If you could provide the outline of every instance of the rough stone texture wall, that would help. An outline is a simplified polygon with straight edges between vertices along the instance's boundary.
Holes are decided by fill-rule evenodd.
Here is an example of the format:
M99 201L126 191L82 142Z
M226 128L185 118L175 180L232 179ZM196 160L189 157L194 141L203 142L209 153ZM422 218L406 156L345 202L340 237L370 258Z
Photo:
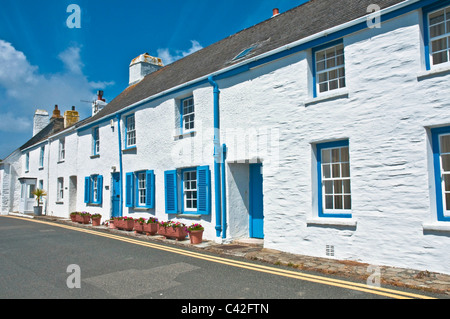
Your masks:
M367 263L391 265L450 273L448 262L450 238L447 233L426 232L422 224L435 219L431 155L427 127L450 123L450 110L448 106L449 75L421 78L417 76L424 71L419 12L414 12L384 24L380 29L367 30L344 38L347 87L344 91L348 96L311 103L311 80L308 69L311 59L311 52L303 52L284 60L253 70L249 78L236 78L221 82L222 123L225 127L260 128L279 128L279 161L264 161L264 149L262 157L264 166L265 247L293 253L325 257L327 245L334 245L335 258L355 260ZM352 191L352 220L357 226L316 225L318 207L315 144L340 139L349 139ZM251 142L245 141L250 134L248 130L238 141L227 141L230 151L229 161L241 159L232 152L241 143L251 147Z

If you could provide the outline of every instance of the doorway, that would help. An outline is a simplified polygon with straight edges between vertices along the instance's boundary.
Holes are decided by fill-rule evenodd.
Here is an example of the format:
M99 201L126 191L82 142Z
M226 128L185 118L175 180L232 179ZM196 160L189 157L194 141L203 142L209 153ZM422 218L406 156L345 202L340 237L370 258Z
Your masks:
M36 188L36 185L37 179L33 178L20 178L19 181L21 185L21 194L19 206L19 212L23 214L34 214L34 208L32 208L36 205L36 201L34 196L33 193Z
M112 189L111 193L112 199L111 197L112 202L112 206L111 217L121 217L120 207L121 203L121 178L120 173L112 173Z
M249 225L249 234L251 238L255 238L264 239L264 217L263 194L263 184L262 163L258 163L256 164L250 164L249 175L249 218L250 216Z

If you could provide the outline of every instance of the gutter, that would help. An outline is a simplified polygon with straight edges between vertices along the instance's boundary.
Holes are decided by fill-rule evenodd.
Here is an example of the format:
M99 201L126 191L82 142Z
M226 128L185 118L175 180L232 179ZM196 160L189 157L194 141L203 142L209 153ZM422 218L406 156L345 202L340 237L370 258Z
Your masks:
M216 236L220 237L222 231L221 214L221 196L220 173L220 163L221 159L220 140L220 110L219 103L220 91L218 85L214 80L213 76L208 77L208 81L214 89L213 91L214 97L214 157L214 173L215 195L215 207L216 227L215 225L216 232Z
M327 42L343 37L340 35L331 36L346 29L352 28L351 33L367 28L367 21L373 16L373 12L356 19L326 30L320 32L270 51L209 74L174 87L154 95L132 104L116 112L115 114L127 112L140 105L164 96L186 88L190 86L198 85L209 82L209 78L213 77L217 78L219 76L222 78L233 76L257 66L270 62L279 58L272 55L282 54L289 55L304 50L317 45L313 43L308 46L307 44L311 42L317 41L322 38L327 38ZM436 0L407 0L379 11L380 18L386 21L396 17L409 11L415 10L432 3L436 2ZM93 122L78 127L77 130L81 130L85 128L110 119L114 118L114 114L109 114ZM295 47L296 51L292 51Z

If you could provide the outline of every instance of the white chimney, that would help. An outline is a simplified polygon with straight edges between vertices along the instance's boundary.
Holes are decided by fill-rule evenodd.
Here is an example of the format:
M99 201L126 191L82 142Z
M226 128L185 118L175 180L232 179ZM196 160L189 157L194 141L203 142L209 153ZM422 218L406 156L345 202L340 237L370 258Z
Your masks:
M144 53L139 56L131 61L129 69L129 84L130 86L139 82L147 75L156 71L160 69L164 66L162 60L159 58L151 57L148 53Z
M105 101L106 101L103 97L104 92L100 90L97 93L97 100L92 103L92 116L93 116L103 109L107 104Z
M33 128L33 137L49 124L49 115L47 111L37 109L34 115Z

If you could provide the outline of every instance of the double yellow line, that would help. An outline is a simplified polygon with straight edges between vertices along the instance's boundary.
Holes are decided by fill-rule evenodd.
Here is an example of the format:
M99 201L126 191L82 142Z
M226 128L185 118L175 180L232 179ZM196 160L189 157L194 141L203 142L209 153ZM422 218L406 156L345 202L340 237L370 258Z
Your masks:
M210 255L162 245L116 235L78 227L39 220L8 216L7 217L25 220L67 229L90 234L146 247L208 261L245 269L296 279L311 282L353 290L382 296L397 299L436 299L427 296L406 292L380 287L370 286L366 284L358 283L314 275L262 265Z

